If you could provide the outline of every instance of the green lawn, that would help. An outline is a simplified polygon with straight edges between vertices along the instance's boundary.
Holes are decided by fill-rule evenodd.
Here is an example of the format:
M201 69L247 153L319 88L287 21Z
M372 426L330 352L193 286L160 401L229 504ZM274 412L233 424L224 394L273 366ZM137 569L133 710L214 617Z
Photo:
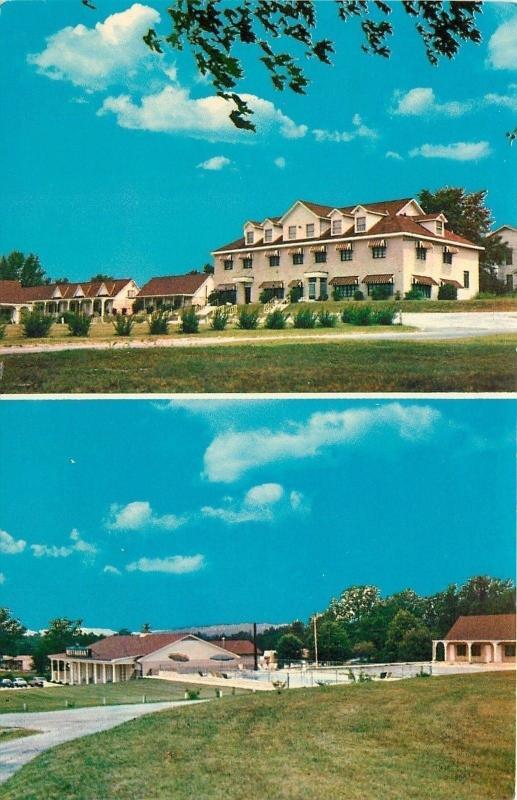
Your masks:
M107 732L72 742L41 755L3 786L2 800L63 800L109 800L113 798L147 800L224 800L265 797L277 800L320 800L333 797L354 800L509 800L514 797L514 673L494 673L368 684L236 697L141 718Z
M168 701L184 699L185 688L200 689L200 698L213 698L215 694L214 688L190 686L165 680L141 679L141 680L108 685L58 686L47 688L35 688L12 691L6 690L0 692L0 714L22 711L25 702L28 712L63 710L67 704L74 707L97 706L103 704L103 698L106 698L106 704L111 705L127 703L141 703L144 693L148 702Z
M412 392L446 391L469 392L515 390L515 351L517 335L505 335L445 342L377 341L306 342L294 343L289 341L241 345L237 344L189 348L104 351L80 350L51 353L3 355L4 371L1 393L37 393L240 392Z

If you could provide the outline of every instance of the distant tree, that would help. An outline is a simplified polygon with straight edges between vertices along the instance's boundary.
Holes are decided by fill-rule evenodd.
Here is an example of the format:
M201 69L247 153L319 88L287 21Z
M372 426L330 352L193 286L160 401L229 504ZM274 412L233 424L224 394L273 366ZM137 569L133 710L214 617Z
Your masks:
M47 672L49 668L48 655L64 651L66 648L80 643L78 640L81 634L81 620L72 620L66 618L55 618L49 622L49 627L41 637L33 655L33 659L36 671L40 673Z
M27 287L44 285L50 283L50 279L41 265L38 256L31 253L26 256L21 251L14 251L9 254L0 258L0 280L18 280L22 286Z
M377 649L374 643L370 641L360 641L353 645L352 650L352 655L359 658L363 660L372 661L377 657Z
M317 623L317 634L318 656L318 661L331 661L338 662L343 661L350 657L351 653L351 646L349 638L347 634L346 627L343 622L336 620L321 618ZM310 632L307 637L307 644L313 658L315 655L315 651L314 634L311 626Z
M464 615L514 613L516 600L515 584L510 580L504 580L487 576L476 576L469 579L458 591L458 613Z
M214 274L215 269L213 265L208 263L205 263L203 267L203 273L208 274Z
M407 631L402 638L398 650L398 658L402 661L426 661L431 659L432 655L432 639L430 631L423 624Z
M280 637L276 645L277 657L280 662L299 660L302 654L303 644L302 640L298 637L291 633L287 633Z
M425 599L424 622L431 630L436 638L442 638L450 629L459 615L459 602L456 584L450 584L446 589Z
M412 660L422 660L430 657L431 639L431 633L418 617L408 611L401 609L396 614L388 626L384 652L384 657L389 661Z
M378 588L374 586L364 585L357 585L345 589L337 599L333 599L330 604L328 610L330 615L336 619L349 621L354 621L369 613L374 607L380 603L380 593Z
M116 634L122 636L131 635L131 631L127 628L121 628Z
M65 277L61 277L63 278L54 278L52 281L52 283L61 284L69 284L70 282L69 278Z
M408 588L390 596L384 601L386 606L391 606L399 610L404 610L408 611L417 617L421 617L425 611L425 599L416 593L413 589Z
M22 623L13 616L8 608L0 607L0 655L13 655L26 630Z
M284 0L258 0L252 3L246 0L229 5L218 0L179 0L167 9L173 30L162 41L152 28L143 38L151 50L162 54L165 43L180 51L189 46L201 75L208 76L218 96L230 101L234 107L229 116L236 127L255 131L252 120L253 110L237 89L238 82L245 76L242 61L245 49L253 51L268 73L274 88L281 91L287 88L298 94L305 94L309 81L295 51L306 60L313 59L325 64L331 64L331 56L335 50L334 42L327 38L315 39L320 4L306 1ZM463 42L479 43L482 37L476 26L477 16L482 10L482 2L416 2L409 0L398 7L414 21L416 31L422 39L427 57L431 64L437 64L440 57L454 58ZM359 21L364 37L362 48L366 53L389 57L388 40L395 28L387 19L392 10L385 0L340 0L335 5L339 20L350 25L352 20Z
M290 627L287 625L284 626L276 627L270 627L257 634L257 644L262 651L271 650L276 650L279 639L286 633L290 632Z
M98 273L90 278L91 281L98 282L110 281L113 280L113 276L101 273Z
M148 622L144 623L143 622L141 629L141 633L151 633L152 631L152 629L150 623L146 623Z

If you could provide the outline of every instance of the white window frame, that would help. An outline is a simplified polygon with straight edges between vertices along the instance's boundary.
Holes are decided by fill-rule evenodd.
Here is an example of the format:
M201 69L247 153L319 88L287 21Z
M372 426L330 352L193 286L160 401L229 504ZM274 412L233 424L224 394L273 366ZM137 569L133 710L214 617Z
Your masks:
M340 219L334 219L336 220L332 220L332 235L338 235L342 234L342 220Z
M264 242L272 242L273 236L273 230L272 228L268 228L264 230Z
M297 226L295 225L289 225L288 228L288 239L291 240L295 240L297 237Z
M366 216L358 216L355 220L355 230L357 233L366 231Z
M437 219L436 224L436 231L438 235L442 235L443 237L444 231L444 225L443 221Z
M249 245L254 243L254 231L251 230L246 232L246 244L248 244Z
M307 223L306 226L306 238L313 238L315 235L315 224L313 223Z

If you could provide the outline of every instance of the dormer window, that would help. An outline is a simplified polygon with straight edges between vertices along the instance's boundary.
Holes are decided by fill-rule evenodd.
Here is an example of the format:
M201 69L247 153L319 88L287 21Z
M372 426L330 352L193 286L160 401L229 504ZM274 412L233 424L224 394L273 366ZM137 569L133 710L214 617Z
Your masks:
M306 224L306 238L310 238L314 237L315 233L315 227L314 223L310 223Z
M342 219L332 220L332 235L338 235L342 233Z
M246 236L246 244L250 245L254 243L254 232L252 231L247 231Z
M444 225L443 221L437 219L436 224L436 231L438 235L443 235L444 231Z
M290 225L288 228L288 239L291 240L296 239L297 232L297 228L296 225Z
M272 241L273 231L271 228L269 228L264 230L264 242L270 242Z
M356 232L362 232L366 231L366 216L356 217L355 228Z

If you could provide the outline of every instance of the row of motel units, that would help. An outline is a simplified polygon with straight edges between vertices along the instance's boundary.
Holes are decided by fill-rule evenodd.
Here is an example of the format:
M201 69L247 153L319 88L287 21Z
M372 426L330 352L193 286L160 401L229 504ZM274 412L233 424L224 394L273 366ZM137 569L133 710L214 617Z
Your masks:
M477 294L479 287L479 254L484 249L446 228L447 220L443 213L425 214L416 199L407 198L336 208L304 201L296 201L283 216L266 218L263 222L246 221L242 237L213 251L216 289L225 300L238 303L257 302L263 290L278 298L287 297L291 287L300 287L304 300L314 300L332 296L334 287L338 296L351 298L358 289L366 296L372 294L374 287L382 286L391 294L399 292L401 297L413 288L419 289L425 297L436 298L441 284L452 284L458 289L458 299L469 299Z
M211 274L199 273L191 273L186 275L174 276L156 277L147 282L138 292L137 299L146 310L152 311L163 307L168 308L181 308L189 305L203 307L208 303L208 299L214 290L214 279Z
M178 633L150 633L152 634L110 636L86 647L69 647L65 652L50 655L51 680L65 684L103 684L124 681L137 677L156 675L161 671L194 672L217 672L228 669L253 668L255 655L253 642L246 640L228 640L206 641L192 634ZM262 655L259 649L256 655Z
M516 614L500 614L495 615L460 616L454 624L444 639L433 640L432 647L432 661L442 660L452 664L477 663L516 663Z

